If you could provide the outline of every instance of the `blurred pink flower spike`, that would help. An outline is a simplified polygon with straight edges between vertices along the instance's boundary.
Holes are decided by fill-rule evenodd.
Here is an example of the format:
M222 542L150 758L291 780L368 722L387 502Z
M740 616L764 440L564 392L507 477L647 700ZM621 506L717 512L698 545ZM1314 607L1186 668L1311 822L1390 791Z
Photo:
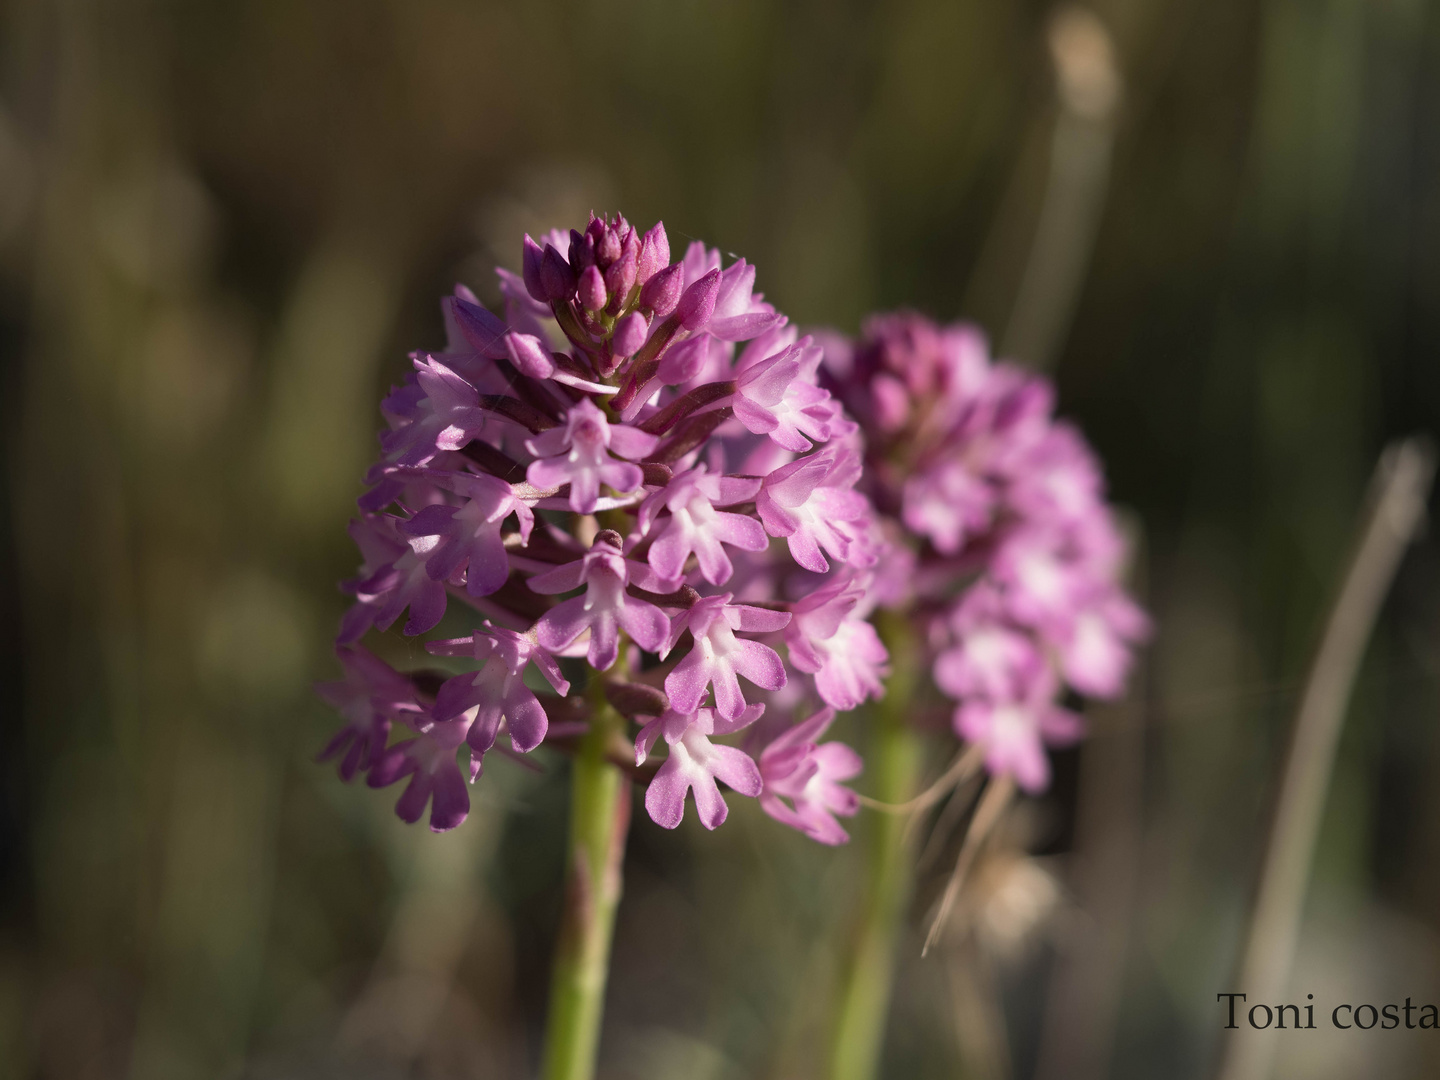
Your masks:
M1051 775L1044 748L1079 738L1079 719L1055 703L1066 690L1106 699L1121 694L1135 647L1150 632L1147 618L1119 586L1126 548L1107 502L1100 465L1076 427L1053 417L1054 393L1049 381L1014 366L990 361L982 334L968 325L941 327L916 314L873 316L855 343L826 338L826 368L831 388L861 423L867 465L860 488L892 515L884 527L910 547L913 587L902 592L886 585L915 614L920 637L929 641L934 685L957 702L954 730L961 739L983 746L986 767L1032 792L1045 788ZM824 672L825 635L841 595L823 605L831 584L796 606L792 663ZM773 535L781 512L799 533L802 515L793 507L804 467L786 466L767 477L756 507ZM861 671L852 675L853 686L865 686ZM821 535L833 515L819 515Z

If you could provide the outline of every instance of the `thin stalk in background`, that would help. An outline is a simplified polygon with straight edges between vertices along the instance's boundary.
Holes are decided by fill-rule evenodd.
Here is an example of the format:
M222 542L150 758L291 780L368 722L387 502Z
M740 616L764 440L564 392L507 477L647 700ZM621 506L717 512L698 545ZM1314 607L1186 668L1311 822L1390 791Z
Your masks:
M541 1075L544 1080L589 1080L594 1075L616 911L622 893L624 851L631 809L630 778L608 757L608 746L624 733L624 719L605 699L599 673L592 676L589 695L592 711L591 728L581 741L572 766L572 790L565 902L553 966L550 1002Z
M989 780L980 798L960 850L955 868L947 882L946 888L930 924L922 951L922 957L939 944L961 888L981 849L1011 804L1016 791L1014 779L1007 775L999 775Z
M872 814L867 833L867 880L864 904L843 973L840 997L832 1031L828 1076L833 1080L870 1080L877 1072L892 994L896 953L905 913L913 887L915 830L909 827L909 814ZM920 740L908 722L919 676L913 632L901 616L881 618L879 628L892 658L892 673L886 684L886 695L878 705L869 762L874 781L874 799L889 804L906 803L917 783L922 757Z
M1346 707L1375 622L1404 553L1423 520L1426 497L1435 471L1435 449L1427 439L1416 436L1388 448L1381 457L1372 486L1371 504L1309 674L1297 711L1236 991L1247 994L1251 1002L1283 1001L1298 941L1306 890ZM1277 1041L1267 1033L1249 1032L1240 1024L1226 1043L1221 1080L1264 1080L1272 1070Z
M1063 344L1088 269L1108 190L1117 116L1124 86L1110 36L1103 22L1089 9L1070 6L1061 8L1051 20L1048 37L1057 80L1059 110L1052 135L1049 176L1025 268L1001 342L1001 354L1014 357L1042 371L1053 367Z

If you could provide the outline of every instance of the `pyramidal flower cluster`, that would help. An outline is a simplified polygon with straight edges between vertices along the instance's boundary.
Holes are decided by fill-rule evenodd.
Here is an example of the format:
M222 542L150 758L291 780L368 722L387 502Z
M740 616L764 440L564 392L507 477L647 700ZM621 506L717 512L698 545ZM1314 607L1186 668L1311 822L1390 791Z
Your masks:
M697 242L673 263L663 224L642 233L625 220L592 218L585 230L524 239L522 276L499 270L503 319L462 286L443 300L446 347L412 354L414 371L381 404L388 427L351 529L363 566L342 588L354 597L336 641L345 679L318 689L347 719L321 757L337 759L344 779L363 773L374 788L408 780L396 813L441 831L463 822L487 752L519 754L584 733L598 708L613 708L636 724L633 752L651 818L668 828L679 824L690 792L703 825L714 829L728 813L717 782L760 801L769 814L827 844L846 838L834 815L854 814L857 799L841 784L861 770L853 750L820 740L834 714L878 693L887 656L864 618L866 583L882 547L869 501L855 488L863 467L855 425L819 379L822 350L754 292L755 270L742 259L723 268L720 253ZM471 616L469 635L427 640L429 653L469 661L469 669L450 678L396 672L359 642L399 622L406 635L430 635L457 604ZM721 743L755 724L766 710L802 708L812 692L822 705L793 726L771 714L768 745Z
M965 323L943 327L913 313L872 316L857 341L826 337L824 380L861 424L866 446L865 488L899 547L886 558L880 591L888 604L912 607L927 627L934 683L957 703L952 722L958 738L982 747L987 769L1034 793L1048 785L1050 772L1045 746L1071 742L1081 734L1081 718L1059 704L1066 690L1105 699L1122 692L1134 645L1148 633L1148 620L1118 585L1125 549L1105 497L1101 467L1078 429L1053 417L1053 390L1048 381L1009 364L991 362L983 334Z

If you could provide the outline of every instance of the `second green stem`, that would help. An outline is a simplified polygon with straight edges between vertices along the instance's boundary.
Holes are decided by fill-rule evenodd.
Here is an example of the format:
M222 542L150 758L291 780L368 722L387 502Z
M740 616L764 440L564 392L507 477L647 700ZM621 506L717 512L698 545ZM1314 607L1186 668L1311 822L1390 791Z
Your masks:
M866 895L842 978L830 1046L828 1080L869 1080L877 1074L893 987L896 950L913 885L914 867L913 830L908 830L909 817L901 814L871 814L868 832ZM897 616L882 621L880 627L892 657L892 674L887 683L887 693L879 706L868 756L876 800L893 804L905 802L914 794L921 763L921 743L908 721L918 676L915 643L908 627Z

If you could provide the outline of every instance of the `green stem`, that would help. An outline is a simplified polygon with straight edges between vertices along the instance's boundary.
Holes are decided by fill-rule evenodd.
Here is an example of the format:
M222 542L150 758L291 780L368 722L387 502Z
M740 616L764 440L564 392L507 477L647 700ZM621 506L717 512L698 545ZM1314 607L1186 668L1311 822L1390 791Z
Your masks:
M867 886L863 906L842 977L842 984L832 1031L828 1077L832 1080L869 1080L877 1074L892 992L896 953L904 916L913 886L914 867L913 830L907 830L908 816L896 814L871 814L866 834ZM917 644L907 624L898 616L883 617L879 627L892 656L892 674L879 707L867 760L875 783L874 798L889 803L902 803L913 796L921 767L921 743L907 720L919 677L916 661Z
M606 702L598 675L593 677L589 695L592 711L591 729L581 742L572 767L572 796L565 905L554 961L542 1073L543 1080L589 1080L594 1075L615 916L622 889L622 866L631 805L629 779L607 759L606 747L624 732L624 719Z

